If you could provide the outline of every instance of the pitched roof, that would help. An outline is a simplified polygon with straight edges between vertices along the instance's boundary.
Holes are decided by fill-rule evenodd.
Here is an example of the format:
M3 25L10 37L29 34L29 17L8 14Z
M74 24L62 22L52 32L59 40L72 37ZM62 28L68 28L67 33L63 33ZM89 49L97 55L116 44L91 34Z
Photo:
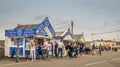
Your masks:
M56 32L57 37L58 36L61 36L64 32L60 31L62 32Z
M73 37L76 41L83 41L81 40L85 41L83 34L74 34Z
M74 33L73 38L77 41L81 40L80 39L80 34L76 34L76 36Z
M19 25L18 23L17 27L13 28L16 29L22 29L26 28L27 29L34 28L38 26L38 24L34 24L24 25Z

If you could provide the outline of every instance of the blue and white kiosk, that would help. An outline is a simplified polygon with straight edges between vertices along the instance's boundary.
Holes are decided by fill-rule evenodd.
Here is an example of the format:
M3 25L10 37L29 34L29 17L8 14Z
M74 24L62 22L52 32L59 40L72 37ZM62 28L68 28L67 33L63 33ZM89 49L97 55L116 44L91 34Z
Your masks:
M16 49L17 47L16 41L18 37L19 39L19 43L20 41L19 46L19 57L25 57L25 50L27 39L32 36L32 37L37 38L47 38L52 39L55 35L56 34L51 24L50 23L50 22L48 18L47 16L40 24L30 25L23 25L21 26L19 25L14 29L5 30L5 56L6 56L10 57L12 53L12 50Z

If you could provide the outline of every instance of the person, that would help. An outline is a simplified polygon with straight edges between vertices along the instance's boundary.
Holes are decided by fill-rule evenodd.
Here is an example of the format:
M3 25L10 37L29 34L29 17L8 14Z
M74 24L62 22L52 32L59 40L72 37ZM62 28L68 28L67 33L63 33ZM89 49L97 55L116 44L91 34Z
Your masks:
M31 39L30 42L30 49L31 61L33 61L31 62L36 61L36 52L35 43L33 39Z
M109 44L108 48L109 52L111 50L111 46Z
M12 60L14 56L16 51L15 47L11 49L11 55L10 60Z
M31 40L27 40L25 52L26 52L26 60L31 60L29 59L30 57L29 58L30 53L30 42L29 41Z
M89 44L85 46L85 50L86 54L89 54L90 52L90 45Z
M42 44L39 44L38 47L38 49L39 59L41 55L42 57Z
M92 46L92 50L95 50L95 42Z
M63 48L64 50L64 45L61 39L60 42L58 44L58 57L59 59L59 55L62 59ZM61 54L61 55L60 56L60 54Z
M102 51L101 53L102 49L101 43L100 42L99 49L99 53L100 57L101 55Z
M73 50L73 43L71 43L68 47L68 55L70 59L72 58Z
M47 52L46 47L47 43L48 45L47 39L44 39L44 44L42 46L42 55L43 59L46 59L46 50Z
M74 43L73 45L73 49L74 55L72 56L76 57L78 56L78 54L77 43Z
M65 45L66 55L68 55L69 47L69 46L71 43L69 41L69 43Z
M46 51L47 55L47 58L49 62L52 54L52 45L49 41L48 44L46 46L47 53Z
M55 40L54 51L55 57L59 56L57 55L58 49L58 44Z
M51 49L52 53L52 58L53 56L53 52L54 54L53 49L53 42L51 42L51 47L52 45Z
M84 45L81 41L79 51L80 52L80 56L82 56L84 49Z

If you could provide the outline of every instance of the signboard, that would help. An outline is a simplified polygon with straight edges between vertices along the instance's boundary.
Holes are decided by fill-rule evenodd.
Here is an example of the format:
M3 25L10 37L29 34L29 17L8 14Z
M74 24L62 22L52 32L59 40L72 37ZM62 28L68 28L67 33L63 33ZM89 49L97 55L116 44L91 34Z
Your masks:
M39 27L35 28L40 31L44 29L45 27L49 27L48 28L52 34L54 36L55 36L55 32L51 24L50 23L49 19L48 18L47 16L42 23L37 26Z
M19 30L5 30L5 36L17 36L17 31Z
M22 32L23 30L23 35L21 36L35 36L36 34L36 33L35 29L23 29Z
M5 36L35 36L35 32L36 34L35 29L14 29L12 30L5 30Z

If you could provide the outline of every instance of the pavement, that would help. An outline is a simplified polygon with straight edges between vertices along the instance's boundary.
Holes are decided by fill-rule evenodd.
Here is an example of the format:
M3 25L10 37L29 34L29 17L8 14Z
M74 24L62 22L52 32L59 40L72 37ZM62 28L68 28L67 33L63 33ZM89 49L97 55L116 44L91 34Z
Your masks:
M86 54L77 58L73 58L71 59L67 57L65 57L62 59L60 59L54 58L49 61L45 60L38 59L36 62L26 61L24 59L20 59L19 63L16 63L14 59L14 61L7 60L9 59L4 59L0 60L0 67L103 67L101 66L105 67L109 66L107 67L120 67L120 52L108 51L103 51L102 54L102 56L97 55L99 54L92 56L94 55L86 55Z

